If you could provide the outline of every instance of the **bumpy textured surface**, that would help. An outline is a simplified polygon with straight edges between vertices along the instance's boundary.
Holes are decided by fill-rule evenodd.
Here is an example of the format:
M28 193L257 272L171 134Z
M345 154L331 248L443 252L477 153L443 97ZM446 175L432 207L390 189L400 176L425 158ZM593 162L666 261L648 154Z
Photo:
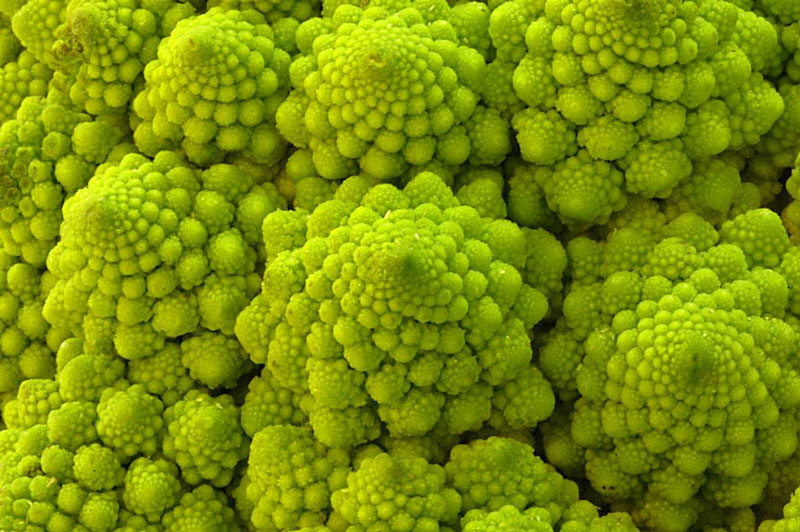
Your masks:
M153 155L160 149L180 144L191 161L203 164L219 160L225 153L239 152L261 163L275 164L283 153L284 143L274 126L274 114L288 87L289 54L274 46L272 29L256 11L226 11L221 8L212 8L206 13L179 22L172 33L159 44L157 59L148 63L145 69L146 88L135 98L134 109L143 121L135 130L136 145L144 152Z
M395 457L384 453L363 460L356 471L348 475L347 486L335 492L330 499L333 507L349 524L357 526L363 522L363 515L376 515L372 524L377 527L414 530L419 529L438 530L446 525L455 523L461 506L461 497L453 488L446 487L443 467L429 464L421 457ZM382 508L391 507L394 511L390 514L382 514Z
M10 416L16 420L10 424L22 422L16 406L7 406L8 402L16 397L20 384L27 379L48 379L55 375L56 368L54 352L69 333L65 330L50 326L43 318L41 313L46 296L53 284L53 279L47 272L43 273L0 250L0 343L0 408L3 412L2 418ZM4 425L9 425L10 419L2 419ZM33 405L34 412L40 410Z
M742 509L760 502L770 471L792 456L797 446L798 368L792 355L797 337L795 281L800 260L775 212L762 209L747 212L725 223L719 232L696 215L684 215L654 233L634 228L621 229L599 244L600 260L595 269L598 281L575 282L564 300L564 316L545 342L539 362L545 374L559 382L576 384L579 397L572 408L572 438L584 451L585 473L592 486L608 501L619 501L642 526L655 530L686 529L711 507ZM577 238L572 253L580 261L594 243ZM549 453L559 465L556 455L563 448L554 446ZM569 386L559 392L569 398Z
M164 420L166 428L162 449L165 455L176 462L180 466L182 478L191 485L196 485L206 481L215 486L223 487L230 483L235 467L247 454L248 443L238 423L238 412L230 396L222 395L213 398L201 392L193 390L185 398L166 410L164 414Z
M308 428L285 425L273 425L258 432L251 443L246 478L246 488L240 497L245 497L253 507L251 522L257 529L270 532L310 526L327 520L331 494L336 490L344 487L349 469L349 455L342 449L327 449L313 438Z
M48 97L30 97L24 100L15 117L4 122L0 128L0 143L4 148L0 153L0 239L5 252L20 257L26 262L37 267L44 266L47 255L56 242L62 217L61 208L65 199L86 185L100 163L119 158L134 147L123 142L125 130L113 121L91 121L88 115L76 112L55 96Z
M578 488L575 483L564 478L534 454L530 446L520 441L499 437L473 440L468 444L457 445L450 451L450 459L444 467L448 482L462 497L462 511L467 512L474 509L496 511L507 505L511 505L519 509L534 506L542 508L549 512L553 523L560 521L566 508L578 500Z
M340 180L359 172L383 180L400 177L411 168L436 164L455 167L469 160L475 164L498 164L510 150L507 127L499 114L476 106L479 100L478 90L483 81L484 59L475 48L459 45L455 29L451 28L453 40L447 40L423 22L424 5L387 17L382 9L362 11L355 8L347 11L350 23L327 29L312 49L301 45L302 58L293 63L291 73L294 90L279 109L277 118L280 131L294 146L310 148L317 172L324 178ZM297 31L310 27L311 20ZM342 13L352 6L342 6ZM405 7L400 4L389 11Z
M547 302L542 293L524 281L523 274L528 255L524 231L508 221L482 218L472 207L461 206L450 190L435 174L422 173L401 190L387 184L374 187L357 206L336 200L321 204L312 214L276 212L265 219L264 236L270 255L261 292L237 319L236 334L255 363L265 363L281 386L309 392L304 405L317 438L327 445L350 445L376 438L382 422L392 436L411 437L438 431L455 434L479 428L492 416L492 424L519 429L533 426L552 410L553 395L539 371L526 372L532 354L528 330L546 315ZM530 402L511 400L518 380L524 378Z
M133 97L135 84L139 79L146 64L156 58L156 53L160 40L169 34L179 19L189 17L195 10L189 3L159 2L150 2L138 0L94 0L90 1L72 1L67 3L63 23L55 32L57 39L52 47L58 61L78 63L70 67L77 72L69 91L72 101L87 112L96 115L125 109Z
M522 157L549 172L540 178L547 204L563 221L578 228L607 223L611 213L624 208L626 197L666 198L692 175L694 161L756 144L784 112L784 99L762 73L779 50L777 32L769 21L721 0L705 0L701 2L592 0L529 3L513 0L495 10L490 21L490 31L499 54L492 67L509 70L507 87L499 80L495 90L518 102L509 109ZM491 103L497 98L491 93L484 95ZM794 122L787 120L786 129L794 130ZM533 20L526 26L515 21ZM768 151L781 151L774 145Z
M44 96L47 92L47 84L53 74L44 64L39 62L29 51L23 50L15 61L7 63L0 67L0 121L4 122L14 117L23 100L29 96Z
M219 7L229 10L233 9L243 11L252 9L257 11L263 15L267 22L273 25L273 29L277 31L276 22L278 27L287 21L293 21L294 25L318 14L321 2L314 0L209 0L206 4L208 8Z
M50 321L71 328L74 334L83 337L85 353L115 353L128 360L155 358L135 365L136 382L170 367L163 360L175 352L164 352L170 342L183 342L183 363L192 378L211 387L228 386L247 370L246 355L241 350L213 347L225 344L224 336L233 332L233 319L259 287L256 263L263 250L259 240L262 217L283 203L272 185L254 185L251 179L231 165L216 165L202 172L190 168L176 153L164 152L151 161L138 154L129 154L117 165L109 165L65 205L62 238L48 259L49 268L60 278L45 305L44 313ZM142 382L150 393L162 394L168 390L155 382ZM181 381L183 377L172 369L174 380ZM186 333L199 333L189 338Z

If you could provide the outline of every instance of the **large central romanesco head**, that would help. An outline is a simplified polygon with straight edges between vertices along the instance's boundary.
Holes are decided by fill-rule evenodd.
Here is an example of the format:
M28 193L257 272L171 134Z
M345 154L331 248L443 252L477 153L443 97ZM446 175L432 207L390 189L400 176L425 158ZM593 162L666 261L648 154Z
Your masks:
M301 405L308 413L316 438L329 445L351 445L376 438L382 422L392 437L413 437L435 432L458 434L482 426L490 417L494 425L517 428L533 426L553 409L553 396L537 369L531 367L530 329L545 315L547 304L544 295L525 281L526 233L507 221L482 218L474 208L459 205L449 188L435 175L423 172L402 190L383 184L367 192L358 206L338 200L323 203L310 215L302 211L278 212L264 220L264 235L269 256L262 292L239 317L235 331L255 363L265 363L278 382L286 388L309 391Z

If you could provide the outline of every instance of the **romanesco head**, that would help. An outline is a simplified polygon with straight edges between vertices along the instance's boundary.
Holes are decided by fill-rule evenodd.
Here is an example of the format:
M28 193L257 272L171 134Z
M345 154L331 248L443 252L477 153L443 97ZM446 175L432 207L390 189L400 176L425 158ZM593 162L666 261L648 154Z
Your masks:
M193 169L173 152L162 152L152 162L139 154L129 154L117 165L108 165L67 203L61 241L50 256L50 268L59 278L43 311L49 319L83 337L85 353L115 353L129 360L163 356L169 342L181 343L182 361L192 379L211 388L230 386L247 370L246 358L231 339L235 317L258 289L257 261L264 252L259 240L262 217L284 203L272 185L255 185L249 177L232 165L216 165L202 172ZM136 375L149 366L164 364L155 361L137 364ZM151 383L148 391L166 392L170 389Z
M784 99L770 81L765 80L769 60L779 49L776 31L767 19L723 1L684 2L677 0L575 0L529 4L515 0L490 19L490 31L498 50L497 66L507 73L481 95L493 102L507 84L505 111L511 117L523 159L552 172L540 174L539 182L550 210L576 229L607 223L611 214L624 208L627 198L668 198L690 180L705 182L706 169L695 179L694 164L715 155L757 144L784 112ZM716 205L708 215L727 216L731 205ZM528 25L513 23L516 17L527 17ZM728 188L739 187L739 178ZM522 56L521 41L528 51Z
M446 486L444 470L441 466L429 464L423 457L395 457L386 453L363 459L357 469L347 476L347 486L333 493L331 501L333 507L345 521L355 526L364 522L364 516L374 516L369 520L377 526L405 529L424 529L436 532L448 525L454 525L461 507L461 497L455 489ZM385 514L385 508L392 508L393 512Z
M159 44L158 57L145 68L145 89L136 97L133 108L142 120L134 134L138 147L148 153L180 144L191 161L202 164L217 161L226 153L242 153L258 162L274 164L283 153L284 143L274 126L274 117L277 106L283 100L288 82L289 55L274 46L272 30L260 14L254 11L225 10L218 6L201 15L180 21L170 35Z
M683 214L654 234L633 227L613 233L601 246L596 280L574 284L565 297L563 321L545 342L540 363L545 374L580 396L572 408L571 438L585 450L585 475L591 484L607 501L619 501L641 526L658 530L684 530L717 509L746 508L761 501L769 472L790 458L797 448L796 415L800 377L791 355L798 334L790 303L798 258L776 213L761 209L746 212L725 223L719 232L697 215ZM565 340L573 342L568 363L555 355Z
M238 421L239 413L230 396L222 395L213 398L202 392L195 390L188 392L185 398L167 409L163 417L166 430L163 441L162 450L165 455L176 462L180 468L182 477L189 485L197 485L206 482L215 486L223 487L230 483L236 466L247 454L248 443Z
M524 278L527 255L525 233L512 222L482 218L474 208L461 205L446 185L432 173L421 173L402 190L386 183L372 188L357 206L334 200L321 205L305 219L305 243L289 238L280 240L288 247L267 263L262 292L240 316L235 330L254 362L265 363L279 384L288 388L307 390L308 396L301 405L307 410L317 438L329 445L351 445L376 438L380 421L394 437L419 437L437 429L454 435L482 426L497 408L495 421L518 429L533 426L552 411L554 396L539 373L527 371L532 354L528 330L546 315L547 299ZM277 234L284 215L266 218L264 236ZM536 392L520 402L514 390L528 388Z
M564 478L535 454L531 446L515 439L494 436L487 439L478 439L466 444L457 445L452 448L445 469L448 482L462 497L462 508L465 513L474 509L495 512L509 505L521 510L533 506L543 509L548 513L553 524L560 521L565 510L578 499L578 489L576 484Z
M329 449L314 439L309 428L286 425L271 425L256 433L251 443L246 476L246 490L242 495L254 506L250 520L259 530L278 531L312 526L326 521L331 511L331 494L345 485L349 468L349 455L342 449Z
M460 45L455 28L449 40L423 21L422 9L411 7L390 16L398 8L375 7L374 11L354 9L352 21L336 24L315 41L313 51L301 50L305 55L293 63L291 72L294 91L278 110L277 120L281 132L294 146L311 148L316 171L324 178L339 180L360 172L381 180L400 178L408 169L436 163L456 167L469 160L475 164L498 164L509 150L507 126L499 115L483 109L476 113L478 100L477 85L483 81L479 73L485 68L484 59L475 48ZM342 13L352 6L342 6Z
M70 99L78 106L93 115L125 110L134 95L134 89L147 63L156 58L156 53L160 40L168 35L179 19L193 15L194 9L189 3L163 2L154 3L137 0L106 0L87 2L67 2L64 21L55 32L56 41L51 45L57 61L78 63L72 66L77 72L69 90Z

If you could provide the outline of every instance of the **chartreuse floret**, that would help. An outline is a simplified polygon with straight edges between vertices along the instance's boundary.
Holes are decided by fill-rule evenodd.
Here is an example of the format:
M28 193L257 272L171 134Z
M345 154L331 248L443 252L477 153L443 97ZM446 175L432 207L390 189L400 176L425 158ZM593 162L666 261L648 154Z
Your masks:
M176 353L167 346L174 342L181 343L181 353L176 354L192 379L211 388L231 385L248 369L246 355L231 338L235 316L258 289L257 260L263 249L259 239L262 217L284 203L272 185L256 185L247 175L232 165L216 165L204 171L195 170L173 152L162 152L152 161L138 154L129 154L117 165L106 165L85 188L65 203L61 240L49 257L49 268L60 279L45 305L44 314L51 322L72 328L73 333L83 337L86 354L117 354L136 363L131 368L133 381L144 384L149 393L163 394L185 390L186 374L175 366Z
M117 111L125 111L134 93L134 86L139 81L145 65L155 59L159 41L170 33L178 21L193 14L194 8L188 3L179 3L171 1L153 2L138 0L93 0L89 2L71 1L67 3L63 22L55 31L57 39L52 47L57 60L63 63L74 63L69 66L75 71L75 78L69 90L70 98L77 106L94 115Z
M178 464L183 479L192 486L206 481L215 486L223 487L230 483L236 466L247 454L248 443L238 421L239 412L230 396L222 395L213 398L202 392L193 389L184 398L164 411L164 421L166 428L162 448L163 453Z
M259 163L275 164L283 153L284 143L274 126L274 114L288 87L289 54L274 46L272 30L261 15L253 10L243 11L212 8L206 13L180 21L158 47L158 57L145 67L145 88L135 99L133 108L142 121L133 134L138 147L145 153L153 155L160 149L180 145L192 162L206 165L220 160L223 155L230 153L242 153Z
M283 424L301 426L307 422L307 415L301 410L302 393L280 385L268 369L264 369L259 376L251 379L248 385L248 391L240 410L241 416L241 424L246 434L252 438L265 427Z
M565 510L578 500L578 488L575 483L566 479L535 455L532 447L518 440L500 437L490 437L455 446L451 449L449 460L445 466L448 485L453 487L461 496L463 513L475 509L493 512L509 505L521 510L534 505L547 511L553 524L561 521Z
M331 501L334 510L349 524L348 531L361 529L364 525L391 530L429 530L436 532L456 523L461 506L461 497L457 491L446 485L444 469L440 466L430 464L422 457L395 457L385 452L362 460L357 469L347 476L347 485L332 494Z
M99 403L69 400L59 407L51 404L46 424L35 424L23 429L5 429L0 435L0 529L59 532L164 531L226 530L237 521L226 497L199 478L203 475L222 486L231 475L221 470L233 467L246 451L247 444L236 423L237 412L225 395L214 399L193 391L163 416L176 438L163 445L150 445L152 429L161 423L160 407L154 411L152 402L158 400L144 393L139 385L117 390L107 385ZM38 388L47 390L46 382L57 388L59 382L28 380ZM238 446L233 459L225 452L231 445ZM191 492L181 478L192 484L201 484ZM46 398L39 401L41 409L49 402Z
M37 267L44 266L46 258L59 236L59 227L62 220L61 208L65 199L87 184L98 164L120 157L133 146L121 142L125 130L111 120L91 121L88 115L76 112L53 97L32 96L23 101L14 119L7 120L0 127L0 143L4 148L0 153L0 237L5 252L20 257L26 262Z
M208 485L204 484L183 495L178 505L169 512L165 514L161 522L166 532L188 532L202 530L225 532L235 532L239 530L233 509L229 505L228 499L224 492L215 489Z
M56 367L54 353L63 339L68 335L67 331L49 325L42 316L43 301L53 284L52 276L35 268L0 250L0 409L17 396L20 385L27 379L49 379L55 375ZM17 407L10 407L3 415L10 414L19 422L22 417L46 415L47 411L35 406L44 390L38 389L28 398L34 401L25 406L25 399L21 403L27 412L11 413ZM8 425L10 420L4 419L4 423ZM44 422L41 418L36 423Z
M294 61L290 72L293 91L278 110L277 120L280 131L295 146L310 149L317 172L324 178L340 180L359 172L381 180L397 179L410 169L433 164L456 167L468 161L472 164L499 164L510 150L507 124L496 111L479 106L479 89L483 82L484 59L476 47L479 43L464 44L481 25L470 22L463 28L435 18L429 22L425 17L435 13L435 9L409 2L364 10L346 4L334 13L333 27L323 28L312 49L297 38L302 55ZM461 11L460 21L469 22L472 2ZM313 19L300 26L298 35L312 28ZM488 14L484 6L473 14ZM449 12L448 6L435 6Z
M135 460L128 466L124 482L124 489L122 494L125 505L131 512L143 516L150 522L158 522L163 513L177 504L182 490L178 470L174 463L163 459L153 459L141 457Z
M607 240L573 247L573 259L580 262L593 243L600 253L593 276L575 282L566 293L563 318L543 344L540 366L566 396L579 395L571 409L571 438L583 451L585 477L604 499L629 512L641 527L661 531L687 530L696 522L753 520L749 507L761 501L770 471L783 465L795 452L800 376L793 355L797 339L793 301L800 257L792 247L777 214L765 209L748 211L723 224L719 232L697 215L684 214L655 233L631 227L611 234ZM550 447L549 458L557 467L562 456L570 467L575 465L568 444Z
M135 385L125 390L106 389L102 394L97 409L98 421L96 425L98 436L104 444L116 450L123 458L128 459L138 454L153 455L159 448L163 425L162 417L163 405L158 398L145 392L143 385Z
M0 11L5 10L10 19L9 29L13 28L13 34L18 39L20 44L39 61L54 70L59 66L51 49L56 39L55 32L58 26L63 22L67 0L33 0L24 2L8 2ZM7 61L0 61L1 65Z
M16 399L6 404L3 410L3 420L8 427L15 428L29 428L35 425L40 425L45 423L50 412L59 408L62 403L58 390L58 382L46 379L26 379L20 385L17 391Z
M467 512L461 520L462 532L550 532L557 530L575 532L634 532L638 530L632 521L629 515L621 512L608 514L599 518L597 508L587 501L578 501L567 507L562 516L560 526L557 525L549 511L541 507L533 506L521 511L513 505L506 505L497 510L489 512L484 510L474 509Z
M257 11L263 15L267 22L273 25L273 29L278 33L278 27L289 20L294 28L301 22L319 14L322 2L314 0L211 0L206 3L207 8L219 7L229 10L238 10L243 11L251 9ZM284 50L291 52L288 48Z
M460 205L449 187L431 173L420 173L401 190L384 183L368 191L358 205L335 200L321 204L310 215L295 213L301 224L286 223L289 215L278 211L264 220L264 234L270 254L261 292L237 319L236 334L254 362L265 363L280 386L308 392L301 404L319 441L332 446L348 446L378 438L381 423L393 437L414 437L436 432L458 434L479 428L492 417L492 424L514 429L530 428L550 414L554 400L548 383L529 365L532 355L529 331L548 312L546 296L526 281L525 268L530 257L524 230L506 220L483 219L474 208ZM520 388L528 391L524 401L517 396Z
M565 222L578 227L605 224L612 212L621 210L629 197L666 198L692 176L694 162L758 143L785 110L784 98L764 76L771 58L779 52L776 30L766 19L721 0L678 2L670 0L569 0L532 3L512 0L497 8L490 19L490 33L497 48L497 59L490 66L502 71L485 97L492 102L506 84L506 97L522 158L534 164L556 170L539 178L548 206ZM786 147L772 146L772 151L786 151ZM788 131L793 127L791 120L782 127Z
M51 70L44 64L40 62L28 50L23 50L15 60L4 64L0 66L0 123L13 118L23 100L29 96L44 96L47 92L47 86L52 74Z
M326 522L331 512L331 495L335 490L345 487L349 466L349 456L344 449L329 449L314 439L309 428L286 425L273 425L263 429L255 435L251 444L245 481L247 487L239 497L246 497L253 509L250 519L256 529L267 531L290 530Z

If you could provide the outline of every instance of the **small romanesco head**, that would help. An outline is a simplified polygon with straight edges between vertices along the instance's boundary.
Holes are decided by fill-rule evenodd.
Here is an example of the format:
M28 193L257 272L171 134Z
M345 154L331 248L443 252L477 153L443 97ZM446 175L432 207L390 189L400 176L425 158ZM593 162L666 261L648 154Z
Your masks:
M458 31L447 23L451 33L436 32L444 27L427 23L423 6L400 2L396 8L376 7L364 10L348 5L341 6L333 18L334 27L328 27L314 43L313 50L298 40L302 55L295 60L290 71L294 90L278 110L277 120L280 131L295 146L310 149L317 172L324 178L339 180L360 172L381 180L400 178L410 168L426 167L434 163L454 168L468 161L474 164L499 164L510 150L507 125L498 113L479 106L478 86L483 83L484 58L474 47L466 46L458 39ZM300 27L297 34L314 23L313 19ZM409 8L389 15L401 7Z
M382 453L362 460L357 469L347 476L347 486L333 493L330 501L335 511L354 528L364 523L365 517L374 525L398 529L438 531L456 523L461 506L461 498L457 491L446 486L444 470L441 466L429 464L425 459L418 457L395 457L389 454ZM385 508L393 508L393 512L385 514Z
M140 0L96 0L89 2L67 2L64 21L54 33L57 38L52 47L57 60L70 65L76 72L74 81L70 84L69 93L72 102L92 115L99 115L104 113L126 111L146 64L155 59L159 42L171 32L178 20L192 15L195 9L188 3L166 2L148 2Z
M522 158L547 171L539 176L539 185L549 208L564 222L576 228L606 224L613 212L623 209L628 198L668 198L685 182L694 179L695 163L727 151L738 150L758 143L787 107L781 94L766 77L769 62L779 51L776 29L767 19L722 0L687 2L676 0L565 0L531 3L515 0L497 7L490 20L490 32L498 51L496 60L488 66L497 82L488 85L483 98L497 107L502 103L516 132ZM785 134L775 142L792 142L792 134ZM782 129L793 132L794 123L785 123ZM773 151L788 151L784 146L772 146Z
M166 429L162 448L163 454L176 462L180 468L182 479L192 486L207 482L215 486L223 487L229 484L238 463L247 456L248 442L238 422L239 413L230 396L224 395L213 397L193 389L180 401L168 408L163 417Z
M37 267L44 266L46 258L59 236L59 227L62 220L61 208L65 200L87 184L98 164L121 157L132 147L122 142L124 130L111 120L91 121L89 116L72 110L58 102L56 97L47 98L35 96L25 99L16 114L16 118L5 121L0 128L0 143L4 148L0 153L0 239L5 252L20 257L26 262Z
M309 428L286 425L273 425L263 429L254 436L251 444L245 481L246 487L240 497L246 497L253 509L250 519L257 529L272 532L312 526L326 521L331 512L331 494L345 486L350 460L347 452L342 449L329 449L314 439Z
M192 162L206 165L220 160L224 154L240 153L260 163L275 164L284 152L284 143L274 126L274 117L278 104L283 100L288 84L289 55L274 45L272 29L256 11L225 10L218 7L200 15L180 21L170 35L159 43L157 58L145 67L145 88L135 99L133 108L142 121L133 133L137 145L143 152L153 155L160 149L180 146Z
M235 316L258 289L257 259L264 254L259 236L264 215L284 204L272 185L257 185L233 165L216 165L202 172L193 169L175 153L163 151L152 161L138 154L129 154L117 165L105 165L83 190L67 201L61 240L49 257L49 267L59 279L44 307L44 315L52 322L72 329L74 335L82 336L86 354L116 354L128 360L156 358L136 364L137 383L147 373L169 369L174 352L164 352L173 341L181 345L181 361L193 380L211 388L232 386L240 375L248 370L246 355L231 337ZM144 383L149 392L165 393L171 389L153 381ZM174 374L174 380L185 380L181 374Z

